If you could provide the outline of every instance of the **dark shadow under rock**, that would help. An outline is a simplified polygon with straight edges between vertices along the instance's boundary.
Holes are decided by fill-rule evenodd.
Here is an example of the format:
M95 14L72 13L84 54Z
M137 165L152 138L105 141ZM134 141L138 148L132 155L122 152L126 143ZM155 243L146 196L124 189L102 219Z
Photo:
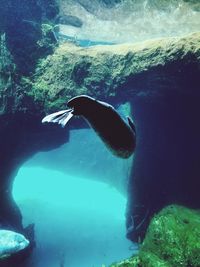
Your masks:
M200 163L199 153L200 147L200 124L198 123L200 111L199 100L199 95L194 96L181 94L171 94L155 101L145 96L136 98L132 101L133 108L133 112L137 127L137 146L129 187L129 197L127 213L127 228L129 229L128 236L131 240L136 241L144 238L147 227L152 216L167 205L174 203L183 205L189 207L199 209L200 205L199 189Z

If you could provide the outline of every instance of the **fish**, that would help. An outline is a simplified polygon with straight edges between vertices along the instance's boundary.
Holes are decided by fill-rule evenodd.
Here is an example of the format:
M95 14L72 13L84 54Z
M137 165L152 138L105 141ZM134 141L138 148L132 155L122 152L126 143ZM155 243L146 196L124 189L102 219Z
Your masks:
M46 116L42 119L42 123L50 122L59 124L65 127L69 120L74 116L80 116L84 118L89 125L93 128L96 133L104 143L109 150L116 156L123 158L127 158L131 156L135 150L136 144L136 128L131 118L127 116L127 121L124 120L115 109L113 106L105 102L99 101L89 96L85 95L82 95L74 97L67 102L69 109L63 110L50 114Z
M25 236L19 233L9 230L0 229L0 259L3 259L9 257L14 254L24 249L29 246L30 242L25 237Z

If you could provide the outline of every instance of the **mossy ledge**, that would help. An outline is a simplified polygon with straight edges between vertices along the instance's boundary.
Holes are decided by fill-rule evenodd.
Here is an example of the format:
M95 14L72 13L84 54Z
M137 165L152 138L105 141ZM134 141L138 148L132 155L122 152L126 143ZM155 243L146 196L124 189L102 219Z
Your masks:
M110 267L179 267L186 267L191 266L196 267L200 266L200 253L199 255L200 247L200 211L190 209L176 205L172 205L165 208L153 217L147 231L146 237L141 245L138 256L133 257L122 262L111 265Z
M32 81L32 88L30 93L34 100L41 103L45 111L48 112L65 107L67 100L76 95L85 94L113 102L117 102L129 100L138 94L153 95L159 95L171 90L177 89L173 81L166 76L169 72L183 83L185 78L183 74L187 71L187 77L192 73L188 73L188 66L199 67L200 53L200 33L195 33L189 36L181 38L169 38L146 41L142 43L105 46L99 46L87 48L78 47L72 44L66 43L58 47L53 55L49 56L38 64L35 74ZM160 77L155 76L152 72L156 72L159 71ZM182 87L182 90L187 90L191 93L189 88ZM141 83L141 77L144 81Z

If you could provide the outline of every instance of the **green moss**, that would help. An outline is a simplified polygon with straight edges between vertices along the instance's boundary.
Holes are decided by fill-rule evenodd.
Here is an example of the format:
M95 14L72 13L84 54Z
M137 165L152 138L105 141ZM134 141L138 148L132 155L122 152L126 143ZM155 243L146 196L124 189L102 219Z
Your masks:
M6 34L2 34L1 36L0 34L0 115L2 115L8 112L10 113L13 109L14 103L13 99L15 98L15 84L17 80L16 70L16 66L13 62L13 59L6 46L5 35Z
M77 95L86 94L104 100L111 98L120 96L120 98L128 99L131 95L136 94L142 90L140 86L137 86L139 75L147 73L153 69L162 69L172 64L180 64L173 69L177 71L176 75L183 75L179 70L189 64L193 61L198 64L200 56L200 34L196 33L184 38L167 38L160 40L152 40L145 42L131 45L127 44L123 45L99 46L87 48L83 48L67 43L59 46L52 55L48 56L44 59L39 60L33 77L31 77L32 89L28 93L43 109L46 113L55 111L56 109L66 108L66 102L71 98ZM51 25L43 25L43 29L47 36L52 30ZM151 86L151 90L155 90L154 95L157 89ZM162 90L169 90L168 86ZM162 92L159 86L159 94ZM134 84L134 92L132 91ZM150 90L145 88L144 90Z
M110 266L113 267L124 267L128 266L132 267L136 266L149 267L186 267L190 266L195 267L199 267L200 265L200 212L183 207L175 205L164 208L159 214L154 216L150 224L144 240L140 248L138 256L138 265L133 265L136 263L131 261L137 258L131 258L120 263Z
M139 258L140 258L141 266L144 267L171 267L171 265L170 265L165 261L159 258L159 257L152 253L146 252L142 253L141 251Z
M126 260L122 261L121 262L112 264L110 267L139 267L141 266L140 261L138 256L134 256Z
M49 24L42 24L41 26L42 36L40 40L39 39L37 43L38 47L38 52L39 56L44 57L47 55L52 54L54 50L57 41L56 40L56 39L54 31L54 26L53 26Z
M200 214L199 212L182 207L173 205L175 206L170 206L164 209L157 215L153 218L149 226L147 234L140 251L139 255L141 259L145 260L145 263L148 264L148 260L145 259L146 256L145 255L150 253L156 256L159 260L168 265L172 267L185 266L200 266L200 257L199 253L200 249ZM149 257L149 263L151 258ZM154 266L152 265L146 265L149 266Z

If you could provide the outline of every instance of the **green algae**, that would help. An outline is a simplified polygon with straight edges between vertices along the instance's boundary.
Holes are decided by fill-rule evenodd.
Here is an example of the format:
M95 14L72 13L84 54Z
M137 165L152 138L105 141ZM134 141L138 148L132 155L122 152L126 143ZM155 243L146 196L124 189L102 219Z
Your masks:
M125 260L118 263L113 263L115 264L110 265L110 267L138 267L142 266L140 264L140 260L138 256L134 256L130 258Z
M44 58L45 57L50 54L52 54L56 46L57 41L55 36L54 29L54 25L48 24L41 24L41 28L42 34L41 38L39 39L37 43L38 47L38 57Z
M45 112L49 112L57 109L64 108L67 100L74 96L81 94L87 94L97 98L101 98L106 99L118 96L129 99L132 94L137 94L141 89L137 84L138 82L137 77L155 69L163 69L174 64L174 70L177 70L177 75L181 75L178 70L194 62L198 67L200 55L200 34L196 33L182 38L169 38L150 40L142 43L118 45L106 46L99 46L87 48L78 47L69 43L63 44L56 48L54 53L46 58L38 61L36 70L32 78L33 86L30 93L36 102L41 102L44 107ZM163 90L170 90L167 85ZM157 90L153 86L151 90ZM135 85L133 93L133 83Z
M2 115L6 113L10 113L12 109L11 102L12 104L12 99L16 98L15 97L15 84L14 84L17 78L16 73L16 65L14 64L13 59L9 51L6 46L6 39L5 34L1 34L3 35L0 35L0 115Z
M133 257L118 264L111 265L111 267L126 267L128 266L133 267L137 266L138 267L190 267L188 266L196 267L200 266L200 212L184 207L176 205L165 207L163 210L153 217L147 231L146 236L141 246L137 257Z
M188 208L173 205L165 208L159 214L154 217L149 226L147 234L140 251L140 257L143 259L144 263L148 264L148 260L144 260L144 256L146 252L151 253L155 255L161 260L165 262L170 266L200 266L200 213L197 211L188 209Z
M38 50L35 52L39 58L34 72L29 76L18 76L19 82L13 79L13 75L7 77L12 79L15 84L13 91L21 87L20 92L21 98L24 96L29 99L26 109L28 110L35 106L39 113L49 113L66 107L66 102L71 98L77 95L83 94L87 94L106 101L110 101L114 98L116 103L119 99L120 103L129 101L132 96L143 93L143 95L154 94L160 93L165 94L166 90L170 90L169 86L159 84L159 88L154 85L150 86L148 75L152 72L156 72L160 76L160 72L166 71L168 66L174 73L176 77L181 76L182 79L184 69L190 64L194 63L193 67L199 70L200 52L200 34L198 33L181 38L168 38L152 40L140 43L83 48L67 43L57 46L54 42L53 26L46 24L42 24L42 38L37 42ZM12 103L17 102L17 109L24 109L19 101L14 99L16 95L14 93ZM3 110L8 110L5 103L1 103L4 105ZM1 77L6 73L4 67ZM141 87L141 75L144 84ZM48 52L53 54L47 56ZM3 84L5 79L1 79Z

